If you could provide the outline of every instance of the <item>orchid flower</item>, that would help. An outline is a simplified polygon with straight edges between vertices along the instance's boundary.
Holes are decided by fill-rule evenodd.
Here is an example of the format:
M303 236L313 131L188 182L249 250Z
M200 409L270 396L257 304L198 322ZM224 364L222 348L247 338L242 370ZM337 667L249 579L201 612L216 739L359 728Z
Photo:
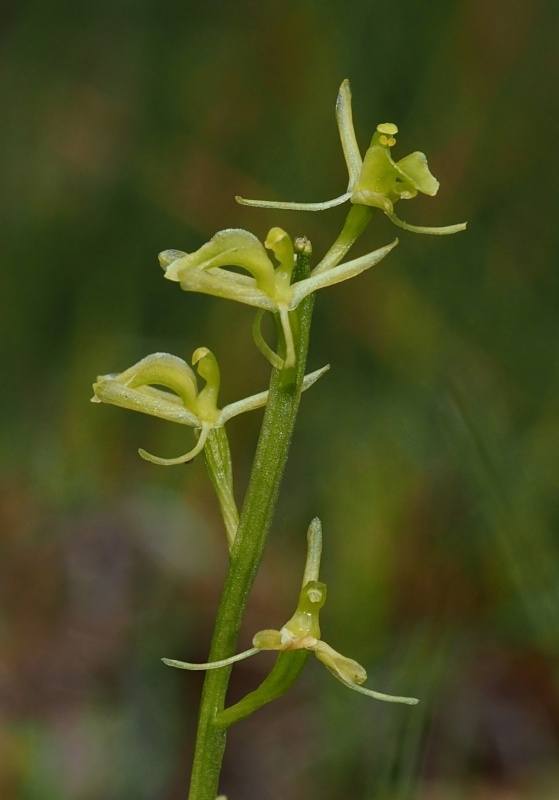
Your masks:
M319 612L326 602L327 589L325 584L319 581L319 573L322 545L322 532L320 520L315 518L309 527L307 536L308 548L302 586L296 611L289 621L279 630L263 630L254 635L252 648L226 659L200 664L185 662L166 658L162 659L166 665L187 670L206 670L222 668L255 655L263 650L272 650L282 652L305 649L312 652L340 682L348 688L379 700L413 705L419 703L416 698L388 695L361 686L367 679L366 670L358 662L339 653L321 639L319 620Z
M391 149L396 143L397 126L392 123L382 123L378 125L363 160L356 139L352 118L350 85L348 80L344 80L339 91L336 107L336 115L341 142L349 176L347 191L333 200L315 203L307 203L248 200L237 196L236 201L243 205L256 207L313 211L327 209L349 201L353 204L380 208L394 224L408 231L427 234L451 234L465 229L466 223L442 227L429 227L410 225L396 216L392 207L397 200L414 198L419 192L432 196L437 194L439 183L429 171L426 155L416 151L396 162L391 155Z
M320 272L313 271L309 277L291 284L291 279L295 261L295 249L292 241L286 232L277 226L269 231L264 245L250 232L240 229L226 229L215 234L211 240L191 254L173 250L167 250L159 254L159 260L167 279L179 282L184 291L196 291L238 301L279 315L285 340L286 354L283 367L292 367L295 362L295 348L289 313L297 308L302 300L317 290L351 278L376 264L396 246L397 240L371 253ZM250 274L243 274L222 268L226 266L241 268ZM265 248L272 251L279 264L274 265Z
M189 452L175 458L160 458L140 449L139 453L144 459L157 464L168 465L180 464L190 461L202 451L211 430L224 426L227 421L239 414L265 406L269 393L265 391L228 405L220 410L217 405L220 382L219 366L213 353L205 347L200 347L193 353L192 364L197 366L197 371L206 382L205 386L199 391L195 373L184 360L166 353L156 353L146 357L122 373L99 376L93 386L94 394L91 402L104 402L138 411L171 421L187 425L200 430L200 434L196 445ZM303 390L307 389L328 370L327 366L306 376L303 382ZM172 391L161 390L155 386L163 386Z

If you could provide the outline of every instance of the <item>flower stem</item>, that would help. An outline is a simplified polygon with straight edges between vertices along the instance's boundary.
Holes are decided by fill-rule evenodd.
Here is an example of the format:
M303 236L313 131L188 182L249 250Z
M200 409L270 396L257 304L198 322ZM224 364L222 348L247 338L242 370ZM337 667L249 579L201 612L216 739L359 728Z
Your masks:
M342 230L339 235L326 254L313 271L313 276L334 267L341 261L355 242L366 228L372 217L374 209L370 207L362 205L352 205L344 223Z
M251 474L231 555L224 588L219 607L208 661L227 659L236 652L237 640L249 594L262 558L267 537L272 521L299 405L308 349L313 300L312 295L302 301L295 313L298 323L294 328L296 361L294 370L285 370L293 378L288 381L281 370L273 369L268 399ZM218 715L224 708L231 666L207 672L203 689L189 796L189 800L215 800L226 742L226 726L217 721ZM309 256L305 253L298 253L293 280L299 280L309 275Z

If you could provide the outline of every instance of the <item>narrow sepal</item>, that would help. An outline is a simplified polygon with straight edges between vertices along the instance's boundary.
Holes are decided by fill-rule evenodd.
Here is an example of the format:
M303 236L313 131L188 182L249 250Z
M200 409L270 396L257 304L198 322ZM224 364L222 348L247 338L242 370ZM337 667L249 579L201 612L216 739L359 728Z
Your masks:
M467 223L462 223L448 226L436 227L420 226L412 225L398 218L394 212L390 212L385 210L385 214L394 224L403 229L409 231L422 234L439 235L447 235L456 233L465 230L467 226Z
M352 278L380 262L398 243L398 238L390 244L351 261L340 264L328 270L323 271L318 274L311 274L311 277L293 286L293 294L290 308L295 308L304 297L320 289Z
M259 648L252 648L229 658L212 662L202 663L193 663L165 658L161 658L162 662L169 666L176 668L192 671L201 671L217 669L232 665L237 662L251 657L255 655L259 652Z
M358 179L362 166L362 160L354 129L351 104L351 90L349 80L345 79L341 84L338 95L336 105L336 116L340 138L348 172L349 181L348 186L348 193L350 193Z
M242 205L253 207L286 210L319 211L326 210L345 203L350 197L352 193L348 192L329 201L319 202L311 202L307 203L283 201L266 201L246 199L239 196L235 196L236 202Z

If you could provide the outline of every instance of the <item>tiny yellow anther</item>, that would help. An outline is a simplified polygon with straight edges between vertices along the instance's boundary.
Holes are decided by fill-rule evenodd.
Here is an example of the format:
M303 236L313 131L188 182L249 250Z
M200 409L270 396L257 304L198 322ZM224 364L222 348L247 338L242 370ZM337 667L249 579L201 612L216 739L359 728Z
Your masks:
M384 135L380 135L380 143L383 145L391 147L395 145L397 140L393 137L388 137Z

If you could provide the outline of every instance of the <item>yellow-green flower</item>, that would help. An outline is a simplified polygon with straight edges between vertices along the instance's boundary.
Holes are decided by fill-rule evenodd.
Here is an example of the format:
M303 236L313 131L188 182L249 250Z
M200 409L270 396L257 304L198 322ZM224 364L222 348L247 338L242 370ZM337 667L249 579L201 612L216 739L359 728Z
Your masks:
M216 358L206 347L200 347L193 353L192 362L205 382L205 386L199 391L195 373L185 361L167 353L156 353L148 356L122 373L99 376L93 386L94 392L91 402L104 402L138 411L192 427L200 431L196 445L186 453L178 457L166 459L152 455L141 449L139 453L143 458L156 464L169 465L184 463L191 460L203 450L210 431L223 426L231 418L245 412L265 406L268 396L267 390L218 409L217 403L220 381L220 373ZM327 366L306 376L303 382L303 390L309 388L329 367ZM171 391L155 388L162 385Z
M253 637L253 647L232 657L218 661L199 664L168 659L161 659L169 666L190 670L204 670L221 668L250 657L264 650L272 650L282 652L303 649L311 651L328 669L338 680L351 689L379 700L414 705L419 701L415 698L389 695L362 687L367 678L366 670L358 662L339 653L321 639L319 620L319 612L326 602L327 590L326 585L319 581L319 573L322 545L322 533L320 520L316 517L308 528L308 550L302 586L296 611L289 621L279 630L262 630Z
M317 290L348 279L357 275L377 263L394 248L398 240L364 256L319 272L312 271L310 277L292 284L291 279L295 258L293 243L287 233L279 227L274 227L269 232L264 245L250 232L240 229L228 229L216 233L212 239L197 250L190 254L174 250L167 250L158 255L167 279L179 282L184 291L195 291L238 301L248 305L279 314L286 345L285 367L294 366L295 352L293 336L288 312L294 311L303 299ZM265 249L272 250L278 264L274 265ZM234 267L244 269L248 274L243 274L223 267Z
M401 199L410 199L421 193L433 196L437 194L439 183L429 171L426 155L417 151L397 161L392 158L391 149L396 143L397 126L392 123L382 123L378 125L363 160L356 139L352 118L350 85L348 80L344 80L339 91L336 107L336 114L339 132L349 176L347 191L333 200L316 203L304 203L249 200L239 197L235 197L240 204L258 207L300 210L324 210L349 201L354 204L380 208L395 225L413 232L429 234L451 234L465 229L466 223L441 227L430 227L410 225L397 217L393 209L394 203Z

